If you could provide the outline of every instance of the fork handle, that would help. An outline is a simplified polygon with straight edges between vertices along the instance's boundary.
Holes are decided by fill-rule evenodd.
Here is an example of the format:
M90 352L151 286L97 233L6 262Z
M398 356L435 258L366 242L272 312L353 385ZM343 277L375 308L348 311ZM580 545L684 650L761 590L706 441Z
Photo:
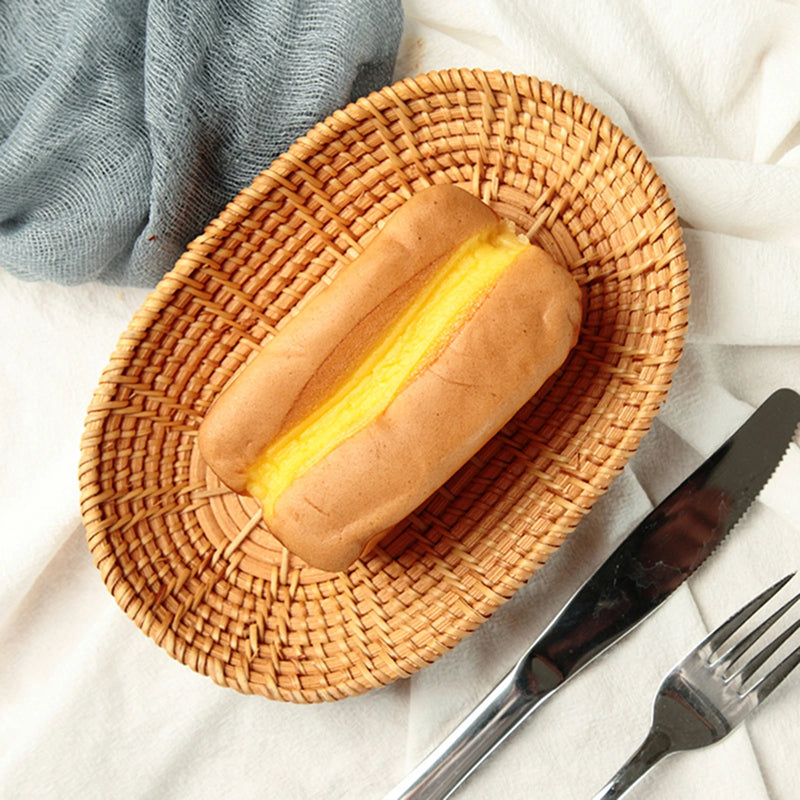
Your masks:
M621 797L660 760L674 751L670 738L665 732L657 730L651 730L643 742L607 784L594 796L592 800L608 800Z

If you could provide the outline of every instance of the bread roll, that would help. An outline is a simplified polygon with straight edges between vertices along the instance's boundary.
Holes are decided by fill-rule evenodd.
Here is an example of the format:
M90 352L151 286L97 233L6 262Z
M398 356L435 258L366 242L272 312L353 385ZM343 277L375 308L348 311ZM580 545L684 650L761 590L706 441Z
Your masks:
M398 209L361 255L292 318L216 400L199 429L199 446L203 459L229 488L260 500L266 527L291 551L313 566L332 571L344 570L439 487L514 415L566 358L577 339L581 315L581 293L571 275L544 252L520 237L484 203L458 187L446 185L422 190Z

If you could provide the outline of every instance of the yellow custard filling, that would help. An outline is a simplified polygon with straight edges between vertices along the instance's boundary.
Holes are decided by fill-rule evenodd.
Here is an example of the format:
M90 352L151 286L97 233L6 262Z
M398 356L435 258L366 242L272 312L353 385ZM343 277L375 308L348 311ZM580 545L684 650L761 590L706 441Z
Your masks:
M287 487L344 441L365 427L386 409L405 383L434 356L464 315L470 313L476 302L496 281L508 265L529 246L526 240L513 234L509 228L502 227L472 237L463 243L420 291L401 314L390 323L380 340L351 372L342 379L323 404L267 447L248 471L248 492L261 502L265 515L270 516L276 500Z

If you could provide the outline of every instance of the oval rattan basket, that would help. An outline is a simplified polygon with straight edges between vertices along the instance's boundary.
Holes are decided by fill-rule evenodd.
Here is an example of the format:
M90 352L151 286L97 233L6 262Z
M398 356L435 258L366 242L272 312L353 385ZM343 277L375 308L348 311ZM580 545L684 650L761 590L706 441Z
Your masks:
M285 701L312 702L345 698L409 675L434 661L473 631L524 584L580 521L633 454L665 397L681 353L688 320L689 288L681 229L665 187L640 149L599 111L571 92L527 76L452 69L407 79L339 110L300 139L224 209L151 293L120 339L91 402L81 446L81 505L90 550L111 595L136 625L174 658L224 686ZM490 443L364 560L338 575L311 569L280 546L260 522L256 503L228 492L200 461L195 444L198 424L217 394L305 297L335 278L337 269L358 254L381 222L417 189L438 182L457 183L475 193L571 269L585 292L585 316L578 344L565 365Z

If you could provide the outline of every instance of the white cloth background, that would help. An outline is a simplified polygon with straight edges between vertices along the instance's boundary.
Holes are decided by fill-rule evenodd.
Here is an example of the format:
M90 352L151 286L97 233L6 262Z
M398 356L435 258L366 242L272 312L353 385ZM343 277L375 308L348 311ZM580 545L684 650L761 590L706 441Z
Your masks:
M642 146L668 185L685 228L693 296L690 335L669 399L635 457L598 505L541 572L470 639L414 678L355 699L306 707L241 696L175 663L127 619L104 588L85 546L77 498L78 445L88 400L116 340L146 293L94 284L73 288L22 283L0 268L0 792L2 798L199 798L204 797L379 798L471 709L629 528L710 452L777 386L800 388L800 7L797 2L673 0L669 3L608 0L597 3L494 0L407 0L405 33L395 76L457 66L510 69L560 83L598 106ZM796 441L771 483L718 553L649 620L549 700L464 786L457 798L590 798L646 734L653 695L663 675L701 636L762 587L800 565L800 450ZM799 795L800 678L797 673L751 721L718 746L667 760L636 789L631 797L789 800Z

